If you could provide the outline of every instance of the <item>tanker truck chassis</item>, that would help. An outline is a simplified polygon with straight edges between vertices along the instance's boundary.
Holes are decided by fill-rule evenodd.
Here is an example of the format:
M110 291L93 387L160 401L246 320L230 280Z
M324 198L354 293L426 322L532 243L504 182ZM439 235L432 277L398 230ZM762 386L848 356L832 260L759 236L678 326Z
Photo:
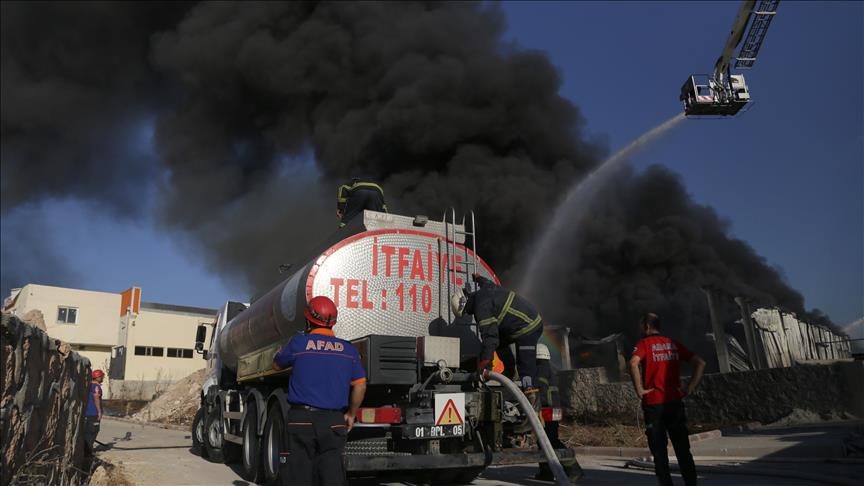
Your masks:
M473 225L449 223L368 211L333 236L324 251L252 305L228 301L208 332L208 326L199 326L195 346L208 362L208 377L201 391L201 405L192 426L193 447L213 462L238 462L245 479L261 484L278 484L287 404L286 395L291 369L276 371L270 368L274 354L290 337L305 328L301 309L312 295L328 295L337 305L339 316L334 332L358 348L367 376L367 392L345 449L345 466L349 477L374 477L427 483L468 484L488 466L546 462L541 452L532 445L531 434L520 427L526 417L505 390L493 382L483 384L471 370L475 368L479 345L475 326L469 321L454 318L447 302L456 286L470 285L467 276L476 271L497 281L497 277L465 243L464 235L473 236ZM573 480L581 473L572 450L559 448L556 453ZM560 409L542 409L545 420L560 420Z

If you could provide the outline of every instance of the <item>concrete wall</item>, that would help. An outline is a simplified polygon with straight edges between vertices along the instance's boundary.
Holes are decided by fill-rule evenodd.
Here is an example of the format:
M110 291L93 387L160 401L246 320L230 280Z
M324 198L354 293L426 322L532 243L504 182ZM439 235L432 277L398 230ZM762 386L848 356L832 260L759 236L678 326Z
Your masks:
M2 456L2 468L0 484L9 484L14 477L16 484L37 484L58 485L79 484L82 479L78 474L83 467L83 420L90 380L90 366L88 360L74 352L69 345L50 338L45 332L21 321L16 317L3 312L0 333L0 348L4 367L0 404Z
M838 361L829 363L799 365L793 367L707 375L695 393L684 399L690 421L717 424L752 422L771 423L784 417L796 409L807 410L820 414L849 414L864 418L864 361ZM565 413L571 417L584 418L595 416L630 418L640 412L640 404L629 382L608 383L603 368L567 370L558 374Z
M140 311L136 318L132 319L128 330L126 367L124 379L127 383L138 381L160 383L177 381L206 366L205 362L200 355L193 352L191 358L167 357L168 348L193 350L197 325L204 323L212 323L216 316L200 313L166 310L151 308L143 302ZM163 356L143 356L135 354L135 346L161 347Z

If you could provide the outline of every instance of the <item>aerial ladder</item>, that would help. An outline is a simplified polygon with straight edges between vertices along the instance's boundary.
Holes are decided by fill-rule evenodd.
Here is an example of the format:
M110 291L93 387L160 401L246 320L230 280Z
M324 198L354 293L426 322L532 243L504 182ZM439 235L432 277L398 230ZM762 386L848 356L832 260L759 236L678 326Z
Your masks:
M730 65L735 49L744 41L735 63L735 69L748 69L752 68L771 22L777 11L779 0L760 0L757 7L755 0L744 0L738 12L731 31L721 55L716 62L712 75L691 75L681 89L680 99L684 104L685 114L689 116L733 116L740 112L751 100L750 94L743 75L731 73Z

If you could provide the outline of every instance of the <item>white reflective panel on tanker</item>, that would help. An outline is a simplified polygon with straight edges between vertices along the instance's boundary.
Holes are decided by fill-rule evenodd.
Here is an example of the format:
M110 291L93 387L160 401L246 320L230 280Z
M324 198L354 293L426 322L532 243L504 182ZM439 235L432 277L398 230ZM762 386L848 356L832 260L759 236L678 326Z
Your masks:
M376 231L364 234L355 239L349 239L333 247L318 260L319 267L312 275L311 296L324 295L331 297L338 306L339 316L335 331L341 338L352 339L372 334L411 336L427 335L430 322L440 317L447 319L449 298L440 299L442 294L447 294L447 284L442 275L449 272L451 290L466 283L465 251L458 247L454 256L451 245L451 262L447 264L443 245L435 235L416 232ZM478 272L490 278L495 278L481 263ZM442 266L448 271L442 272Z

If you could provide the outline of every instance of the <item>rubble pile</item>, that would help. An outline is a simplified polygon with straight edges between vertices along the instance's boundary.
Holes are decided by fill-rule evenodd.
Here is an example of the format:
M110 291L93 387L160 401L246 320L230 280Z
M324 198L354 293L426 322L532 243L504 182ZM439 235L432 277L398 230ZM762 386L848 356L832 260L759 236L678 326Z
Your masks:
M206 375L206 368L195 372L171 385L160 395L131 417L134 420L142 422L157 422L184 425L191 425L200 404L200 394Z
M90 361L72 351L68 344L51 338L43 331L11 314L3 313L0 331L0 358L3 364L3 379L0 394L0 410L2 414L2 428L0 441L3 445L0 461L2 468L0 484L74 484L82 480L83 456L83 445L80 439L83 430L83 417L90 379Z
M844 412L831 411L820 413L805 409L795 408L789 414L778 420L767 424L770 426L793 426L807 424L814 424L824 422L832 422L855 419L855 416Z

